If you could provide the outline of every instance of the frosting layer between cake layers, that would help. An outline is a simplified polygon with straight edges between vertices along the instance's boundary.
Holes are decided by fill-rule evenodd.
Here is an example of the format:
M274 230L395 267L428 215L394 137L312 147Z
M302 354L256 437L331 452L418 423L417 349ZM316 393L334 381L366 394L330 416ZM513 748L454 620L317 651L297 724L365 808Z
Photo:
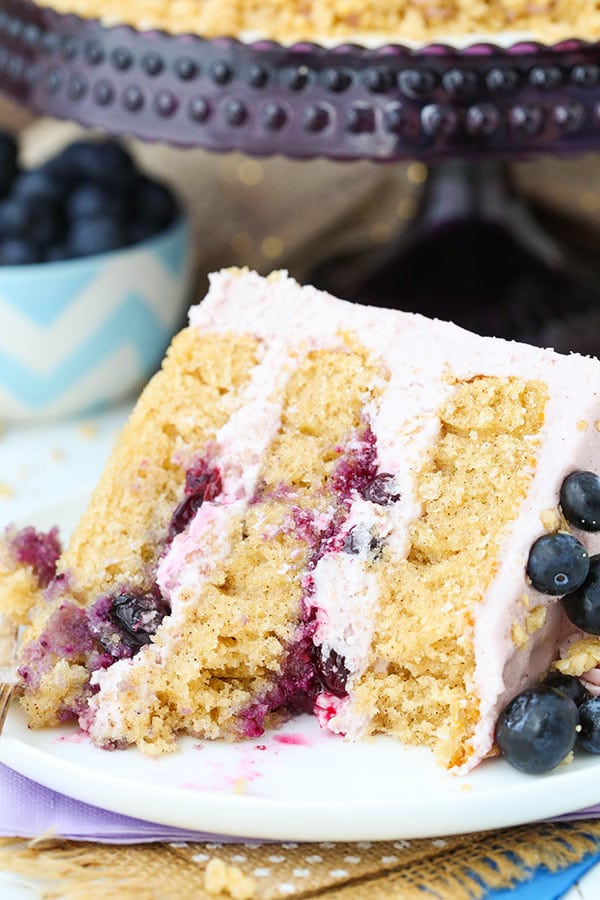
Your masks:
M260 345L258 360L232 414L203 451L220 472L223 491L212 501L203 503L187 530L176 536L158 564L157 582L172 607L153 643L93 675L94 694L84 723L98 743L128 741L129 686L136 684L137 704L156 708L156 673L179 647L198 597L215 582L240 538L240 525L249 515L264 516L262 540L275 542L288 530L296 544L282 571L301 601L289 604L289 651L272 670L273 680L288 678L293 654L318 659L304 685L321 726L355 740L378 730L431 747L444 764L468 770L491 751L496 716L508 700L545 670L556 657L563 621L557 600L537 594L526 582L525 567L530 546L545 528L558 528L558 493L563 477L575 468L594 468L599 458L600 364L596 361L472 335L453 325L415 315L350 305L277 274L266 281L253 273L227 272L212 276L209 294L190 314L190 328L198 333L251 335ZM264 464L290 414L289 390L296 372L322 353L333 352L343 361L359 351L363 352L368 379L359 384L361 423L334 452L329 477L338 492L302 495L301 474L264 492ZM443 560L435 546L440 534L418 534L429 515L433 524L446 482L456 492L459 483L493 459L505 460L485 478L508 484L494 497L478 500L481 521L465 523L465 541L478 534L478 545L462 547L460 533L443 537L453 545ZM288 693L272 694L262 682L232 712L256 735L278 708L296 711ZM443 445L445 454L455 441L469 458L459 477L430 462ZM426 586L433 570L438 590L414 597L402 585L403 565ZM275 520L270 516L269 495L288 510ZM459 527L462 505L471 510L469 497L459 495L454 514ZM420 540L434 547L426 561L414 550ZM470 565L476 574L469 583L456 569ZM404 711L398 716L386 708L392 700ZM227 648L219 648L226 671Z

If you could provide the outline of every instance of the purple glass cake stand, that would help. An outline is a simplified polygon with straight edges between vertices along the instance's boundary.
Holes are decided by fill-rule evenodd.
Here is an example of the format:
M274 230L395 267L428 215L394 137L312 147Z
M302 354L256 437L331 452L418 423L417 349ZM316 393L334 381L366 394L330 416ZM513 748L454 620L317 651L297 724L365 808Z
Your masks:
M553 46L525 42L506 48L482 43L460 50L440 44L415 50L393 44L373 49L347 44L328 48L305 42L288 47L266 41L245 44L237 40L138 31L127 26L103 27L99 22L61 14L22 0L0 0L0 90L35 111L147 140L259 155L280 154L295 158L368 159L386 162L417 158L430 165L430 176L417 217L402 240L390 246L370 276L343 286L343 293L359 301L386 305L411 307L454 318L479 330L543 342L551 320L578 317L565 334L579 334L588 342L598 295L594 275L570 269L565 250L545 233L510 187L503 161L541 154L568 154L600 149L600 45L568 40ZM336 290L336 278L350 267L342 260L314 274L317 282Z

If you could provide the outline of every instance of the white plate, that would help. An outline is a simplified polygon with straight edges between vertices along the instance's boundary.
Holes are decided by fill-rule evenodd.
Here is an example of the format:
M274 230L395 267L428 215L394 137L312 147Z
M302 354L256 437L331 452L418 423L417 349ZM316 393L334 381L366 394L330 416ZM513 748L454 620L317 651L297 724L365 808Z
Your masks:
M584 755L544 776L526 776L512 769L501 760L487 761L466 777L454 777L436 766L427 750L402 747L388 738L353 745L320 731L312 717L302 717L260 740L233 744L182 739L180 751L157 759L146 757L134 748L109 753L95 748L74 727L29 731L19 708L12 709L0 743L0 760L25 776L69 796L112 811L158 823L217 834L277 840L376 840L439 836L515 825L558 815L600 802L600 758ZM67 533L86 499L80 496L35 517L41 528L58 522Z

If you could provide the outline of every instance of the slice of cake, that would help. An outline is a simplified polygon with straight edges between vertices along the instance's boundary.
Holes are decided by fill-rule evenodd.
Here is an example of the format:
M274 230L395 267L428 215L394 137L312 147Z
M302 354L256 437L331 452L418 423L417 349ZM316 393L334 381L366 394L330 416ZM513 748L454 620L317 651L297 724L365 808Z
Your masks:
M523 35L552 42L567 37L597 38L600 33L600 9L597 4L571 0L484 0L474 3L467 0L437 0L433 4L420 0L316 0L308 3L303 0L264 0L259 4L245 0L193 0L183 3L176 0L138 0L124 4L119 0L55 0L52 4L58 11L98 18L108 25L127 23L143 30L158 28L176 34L189 32L209 37L236 36L248 39L269 38L288 44L295 41L316 40L326 44L335 41L350 40L368 43L413 42L467 40L471 36L498 38L503 33L512 34L514 40Z
M570 530L558 507L564 477L575 470L593 470L600 460L600 361L474 335L451 324L407 313L348 304L277 273L265 279L252 272L229 270L213 275L207 299L191 310L189 327L175 338L159 374L147 385L49 584L37 591L21 657L25 712L34 728L75 718L102 748L135 744L151 754L174 748L178 733L235 740L255 736L289 716L313 712L323 728L355 741L380 732L433 750L441 765L466 770L491 753L497 713L556 660L566 621L557 597L534 588L526 572L530 549L540 536ZM37 566L12 556L33 577ZM586 547L592 553L595 536L587 534Z

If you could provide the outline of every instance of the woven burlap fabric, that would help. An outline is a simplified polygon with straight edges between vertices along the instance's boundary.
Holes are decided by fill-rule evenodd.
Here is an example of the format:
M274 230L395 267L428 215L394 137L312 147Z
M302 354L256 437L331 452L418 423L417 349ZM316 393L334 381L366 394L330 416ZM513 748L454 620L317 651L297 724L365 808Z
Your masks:
M207 890L207 868L220 859L227 871L238 875L231 883L246 885L242 896L266 900L283 898L335 897L344 900L372 900L396 898L422 900L425 891L441 900L477 900L490 888L509 887L529 877L531 870L543 865L552 872L600 850L600 822L584 821L576 823L554 823L441 839L383 842L295 844L170 844L119 846L61 842L49 840L35 843L6 839L0 842L0 868L20 873L45 885L43 896L77 900L119 900L128 895L140 900L208 900L216 894ZM221 896L236 896L236 888L224 886L219 892Z

